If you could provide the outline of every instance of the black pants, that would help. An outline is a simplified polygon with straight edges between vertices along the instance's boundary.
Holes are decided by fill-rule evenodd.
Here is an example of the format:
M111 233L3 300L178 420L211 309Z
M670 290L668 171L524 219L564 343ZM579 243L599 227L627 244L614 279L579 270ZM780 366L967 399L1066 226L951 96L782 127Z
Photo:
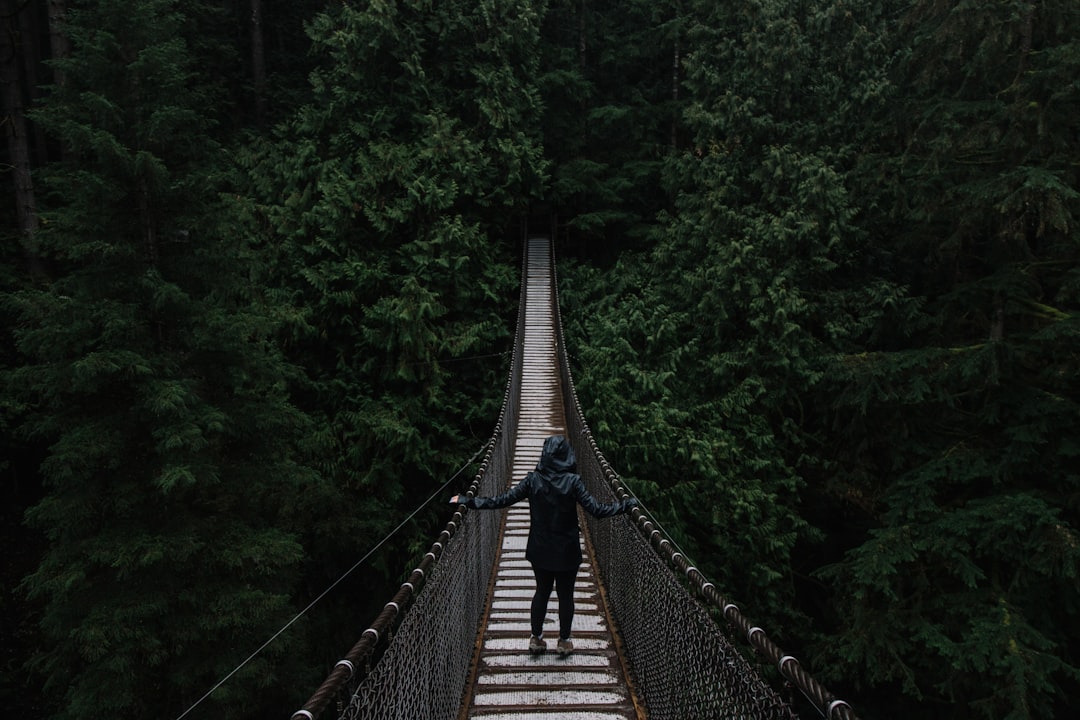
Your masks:
M531 627L533 635L539 637L542 633L549 600L554 585L557 593L559 604L560 639L570 639L574 609L574 589L577 569L559 572L546 570L533 566L536 582L536 592L533 598L531 608Z

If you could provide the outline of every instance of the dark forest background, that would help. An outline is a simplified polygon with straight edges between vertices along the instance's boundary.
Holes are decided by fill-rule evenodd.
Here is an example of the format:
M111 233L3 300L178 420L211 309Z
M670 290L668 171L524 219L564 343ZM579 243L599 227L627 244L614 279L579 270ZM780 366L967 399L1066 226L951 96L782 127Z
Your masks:
M608 458L710 579L864 718L1068 718L1080 711L1080 11L1076 0L546 0L0 0L3 124L0 283L0 538L0 702L11 715L68 719L176 717L317 596L470 459L493 430L506 380L517 302L521 224L555 235L571 361L587 419ZM299 706L371 619L446 518L438 502L200 707L198 718L270 717Z

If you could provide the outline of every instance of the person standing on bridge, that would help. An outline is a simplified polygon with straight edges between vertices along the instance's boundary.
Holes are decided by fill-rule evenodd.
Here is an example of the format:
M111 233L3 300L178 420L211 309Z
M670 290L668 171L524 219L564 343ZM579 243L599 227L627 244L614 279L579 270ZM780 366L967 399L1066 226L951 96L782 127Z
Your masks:
M600 503L588 492L576 470L576 459L573 449L565 437L558 435L546 438L536 469L506 493L491 498L454 495L449 502L475 509L501 509L526 498L530 500L530 528L525 556L531 563L536 580L536 591L531 604L531 633L529 649L534 655L546 652L547 644L543 637L543 625L553 586L558 594L560 630L557 651L564 657L572 652L571 630L574 612L574 589L577 571L582 561L576 506L580 505L594 517L604 518L627 512L639 503L635 498L604 504Z

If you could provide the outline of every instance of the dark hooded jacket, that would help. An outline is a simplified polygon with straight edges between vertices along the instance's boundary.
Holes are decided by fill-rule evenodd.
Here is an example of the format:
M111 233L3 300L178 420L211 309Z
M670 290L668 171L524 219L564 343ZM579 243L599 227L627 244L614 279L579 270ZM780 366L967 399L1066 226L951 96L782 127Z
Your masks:
M576 506L579 504L594 517L603 518L626 512L637 503L631 500L603 504L596 501L586 489L576 470L576 459L573 449L563 435L546 438L537 468L506 493L490 498L479 497L466 500L463 504L475 509L496 509L506 507L528 497L530 504L530 530L525 557L535 566L544 570L560 572L576 569L582 562Z

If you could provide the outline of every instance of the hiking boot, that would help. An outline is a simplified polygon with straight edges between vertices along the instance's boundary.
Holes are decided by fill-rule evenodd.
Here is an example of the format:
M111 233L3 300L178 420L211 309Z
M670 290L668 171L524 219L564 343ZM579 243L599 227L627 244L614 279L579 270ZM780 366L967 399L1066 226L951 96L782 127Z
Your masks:
M569 639L560 639L557 644L557 648L558 654L562 657L568 657L573 651L574 647L572 641Z
M540 655L545 653L547 649L546 641L536 636L531 636L529 643L529 652L534 655Z

